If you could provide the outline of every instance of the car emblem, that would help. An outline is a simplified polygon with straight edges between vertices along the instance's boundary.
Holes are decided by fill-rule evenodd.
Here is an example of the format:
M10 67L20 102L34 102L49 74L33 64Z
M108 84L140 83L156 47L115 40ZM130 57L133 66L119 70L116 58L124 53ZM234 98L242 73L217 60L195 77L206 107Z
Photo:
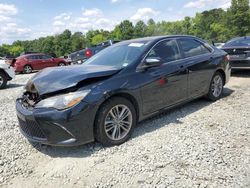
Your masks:
M236 52L236 49L234 49L233 52Z

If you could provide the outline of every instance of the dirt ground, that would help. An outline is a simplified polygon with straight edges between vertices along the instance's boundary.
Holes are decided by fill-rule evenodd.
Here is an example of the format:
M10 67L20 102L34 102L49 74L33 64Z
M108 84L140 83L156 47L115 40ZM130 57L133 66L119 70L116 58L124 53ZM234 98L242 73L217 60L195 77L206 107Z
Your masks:
M0 150L0 187L24 187L28 188L41 187L221 187L250 187L250 71L240 71L233 74L232 78L225 88L223 98L214 103L201 99L192 102L140 123L130 140L121 146L106 148L97 143L93 143L78 147L68 148L45 146L38 145L34 147L20 134L15 113L15 99L21 91L23 86L32 75L18 75L6 90L0 91Z

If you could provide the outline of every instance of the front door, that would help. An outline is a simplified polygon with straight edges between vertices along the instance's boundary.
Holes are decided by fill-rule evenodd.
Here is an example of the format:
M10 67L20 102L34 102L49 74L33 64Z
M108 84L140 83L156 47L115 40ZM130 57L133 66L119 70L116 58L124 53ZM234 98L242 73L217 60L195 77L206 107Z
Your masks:
M164 108L180 102L187 99L187 94L188 78L186 69L185 64L183 60L181 60L181 56L176 40L172 39L168 39L160 42L151 50L146 58L160 58L163 63L160 67L151 68L145 71L140 73L141 78L148 81L146 83L141 89L141 94L143 102L143 114L146 115L157 111Z

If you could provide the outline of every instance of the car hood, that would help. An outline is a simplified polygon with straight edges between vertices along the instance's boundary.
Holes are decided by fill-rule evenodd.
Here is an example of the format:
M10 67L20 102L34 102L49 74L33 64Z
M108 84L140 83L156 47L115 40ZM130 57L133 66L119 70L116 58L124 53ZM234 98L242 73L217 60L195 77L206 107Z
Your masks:
M117 73L121 70L120 69L116 67L108 66L84 65L78 66L59 67L55 68L47 68L43 70L38 73L28 81L27 85L25 87L26 90L32 92L38 92L39 95L42 95L47 94L74 87L75 86L80 82L84 82L86 80L91 81L88 79L92 79L104 77L111 76Z

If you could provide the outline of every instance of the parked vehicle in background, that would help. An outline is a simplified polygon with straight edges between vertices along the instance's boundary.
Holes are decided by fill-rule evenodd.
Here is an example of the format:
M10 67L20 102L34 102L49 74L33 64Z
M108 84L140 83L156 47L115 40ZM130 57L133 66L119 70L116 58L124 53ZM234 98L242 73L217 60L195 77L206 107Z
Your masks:
M23 55L13 60L12 65L14 68L16 72L29 73L30 73L34 70L40 70L49 67L64 66L68 65L68 61L67 63L64 58L53 58L52 56L40 53L37 53L33 54L29 54Z
M226 44L224 43L214 43L214 46L218 48L218 49L222 49L222 47Z
M69 56L62 56L59 58L63 58L68 64L71 64L71 58L70 60Z
M73 53L69 54L69 62L70 60L72 64L81 64L85 62L88 59L102 50L120 41L108 40L89 48L84 49Z
M229 54L229 58L232 69L250 69L250 36L245 36L247 37L241 37L233 39L229 41L221 48Z
M2 89L6 87L8 81L12 80L15 76L15 72L13 68L8 64L7 65L7 60L4 58L0 57L0 89Z
M24 94L16 100L17 114L21 131L30 141L53 145L77 145L87 143L96 140L108 146L121 144L128 140L138 122L165 110L203 96L213 101L219 100L223 93L223 87L229 80L231 69L225 52L209 45L201 39L189 36L167 36L165 37L151 37L121 42L102 51L79 66L71 66L64 68L47 69L38 73L26 84Z

